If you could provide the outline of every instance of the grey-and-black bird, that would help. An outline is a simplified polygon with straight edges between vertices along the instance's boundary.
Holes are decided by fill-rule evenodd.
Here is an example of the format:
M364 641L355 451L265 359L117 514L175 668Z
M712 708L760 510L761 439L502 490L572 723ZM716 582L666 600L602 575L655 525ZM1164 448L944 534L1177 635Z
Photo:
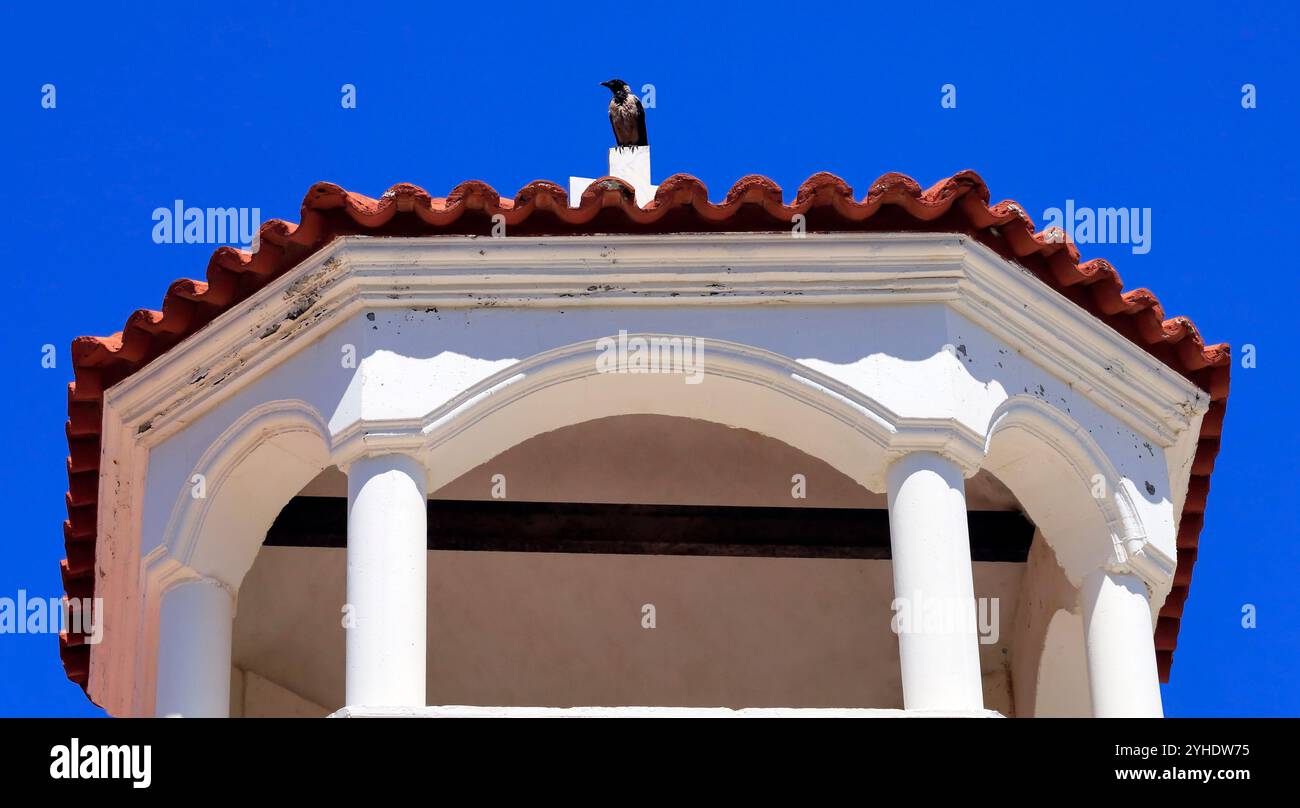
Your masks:
M640 100L626 83L619 79L613 79L600 83L614 93L608 109L609 116L617 146L621 148L643 146L648 146L645 113Z

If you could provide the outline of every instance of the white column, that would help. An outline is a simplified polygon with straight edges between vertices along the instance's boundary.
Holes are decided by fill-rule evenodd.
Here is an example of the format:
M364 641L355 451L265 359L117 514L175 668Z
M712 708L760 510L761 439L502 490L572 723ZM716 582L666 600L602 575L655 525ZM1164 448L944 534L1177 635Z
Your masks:
M426 706L426 623L427 591L426 474L420 462L407 455L389 454L356 460L348 466L348 501L347 598L350 619L346 633L346 658L345 701L348 706Z
M162 717L229 717L232 625L234 614L234 599L229 589L217 581L205 578L177 584L163 594L160 611L157 681L155 715Z
M1146 584L1136 575L1098 569L1085 578L1080 593L1083 614L1087 665L1094 716L1099 717L1161 717L1163 713L1153 635L1152 618Z
M973 582L963 476L959 467L936 452L913 452L894 462L887 471L888 500L895 596L895 621L906 615L906 624L898 623L904 707L910 710L980 710L983 705ZM927 617L937 614L951 618L936 625Z

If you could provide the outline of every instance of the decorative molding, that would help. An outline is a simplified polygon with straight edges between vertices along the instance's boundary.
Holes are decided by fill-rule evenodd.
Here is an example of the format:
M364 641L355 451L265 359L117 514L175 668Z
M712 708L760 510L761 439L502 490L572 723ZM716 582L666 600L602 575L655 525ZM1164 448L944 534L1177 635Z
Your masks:
M1099 324L1096 318L1068 300L1027 271L1011 266L985 246L974 242L966 258L970 271L962 282L963 291L952 307L1011 345L1026 345L1038 362L1141 435L1163 447L1169 447L1209 409L1209 395L1115 331Z
M1105 522L1111 543L1111 552L1105 563L1109 565L1125 565L1142 578L1153 592L1166 592L1171 583L1174 567L1173 561L1153 543L1144 530L1141 517L1114 464L1089 433L1059 410L1034 397L1015 396L1003 404L992 417L983 454L987 453L998 433L1005 429L1022 429L1032 434L1037 441L1049 447L1074 470L1082 486L1089 487L1091 475L1102 474L1106 496L1094 498ZM1081 580L1084 571L1075 569L1072 576Z
M1106 571L1119 574L1131 574L1141 579L1147 588L1149 599L1156 610L1168 589L1176 567L1176 561L1149 541L1142 539L1116 543L1116 557L1103 566Z
M969 478L978 472L984 457L984 437L956 419L938 418L898 418L894 425L894 432L887 453L891 463L910 453L923 451L939 454L956 464L961 470L964 477Z
M299 400L278 400L265 403L248 411L229 427L208 447L191 472L202 475L214 492L218 491L227 477L248 454L256 450L268 437L295 432L306 432L316 436L329 446L329 432L324 419L313 407ZM188 570L194 551L194 543L200 534L213 502L213 497L193 498L188 485L183 485L178 493L165 529L162 542L145 560L146 576L155 568L160 569L159 583L164 584L163 590L177 582L163 581L174 564ZM237 590L236 583L221 583L232 592Z
M762 233L663 236L559 237L504 239L449 237L433 239L342 237L107 392L106 401L149 447L308 343L303 336L366 309L423 308L742 305L746 306L943 303L1025 353L1142 436L1167 447L1209 406L1204 392L1052 289L965 236L950 234L821 234L805 239Z

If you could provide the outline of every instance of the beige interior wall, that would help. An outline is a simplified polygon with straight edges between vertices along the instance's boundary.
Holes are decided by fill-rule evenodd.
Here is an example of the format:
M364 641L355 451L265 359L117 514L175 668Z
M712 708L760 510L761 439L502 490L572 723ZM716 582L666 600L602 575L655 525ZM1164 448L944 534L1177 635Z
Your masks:
M429 698L431 703L536 706L614 705L902 707L896 638L889 629L892 574L888 561L461 552L441 551L429 553ZM341 549L264 547L241 595L236 626L236 665L281 685L303 699L335 709L342 706L344 634L339 621L345 586L345 551ZM1012 615L1003 607L999 643L981 647L987 707L1011 713L1006 640ZM976 594L1013 603L1022 565L976 563ZM655 628L642 628L644 605L654 605Z
M290 690L254 672L232 666L232 679L230 716L254 718L263 717L292 717L299 718L320 717L332 711L307 700Z
M1081 717L1091 715L1089 689L1084 666L1082 624L1078 608L1078 591L1067 578L1042 534L1036 531L1024 570L1024 583L1020 588L1010 644L1011 674L1019 715L1026 717Z

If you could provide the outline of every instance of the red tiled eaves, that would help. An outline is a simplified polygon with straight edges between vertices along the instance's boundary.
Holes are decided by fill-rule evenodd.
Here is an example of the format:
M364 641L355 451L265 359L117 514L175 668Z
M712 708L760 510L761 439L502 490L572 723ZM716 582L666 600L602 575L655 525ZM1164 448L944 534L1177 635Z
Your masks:
M711 203L703 182L682 173L664 180L647 206L637 207L631 186L610 176L592 183L573 209L563 188L547 181L533 181L508 200L481 181L464 182L443 199L411 184L397 184L375 200L327 183L314 184L303 201L300 225L272 219L260 227L260 249L255 255L225 246L213 252L204 281L175 280L164 297L161 312L139 309L113 337L77 337L72 346L75 382L69 386L67 521L64 526L67 559L60 564L68 597L93 595L103 392L341 235L355 234L386 236L489 234L494 214L504 216L507 236L682 233L787 230L795 214L804 214L808 231L920 231L965 233L1025 268L1207 392L1212 402L1203 424L1178 538L1178 564L1174 588L1161 612L1155 635L1161 679L1167 682L1184 602L1188 592L1228 395L1230 351L1227 345L1207 346L1189 319L1167 318L1155 296L1144 288L1125 292L1118 272L1104 260L1081 262L1075 246L1040 233L1019 205L1006 201L990 206L987 186L975 172L964 171L923 190L912 178L893 173L880 177L861 200L841 178L822 172L802 183L792 204L784 204L782 190L768 178L748 175L731 187L722 203ZM76 635L61 637L61 652L68 677L86 687L91 647Z

